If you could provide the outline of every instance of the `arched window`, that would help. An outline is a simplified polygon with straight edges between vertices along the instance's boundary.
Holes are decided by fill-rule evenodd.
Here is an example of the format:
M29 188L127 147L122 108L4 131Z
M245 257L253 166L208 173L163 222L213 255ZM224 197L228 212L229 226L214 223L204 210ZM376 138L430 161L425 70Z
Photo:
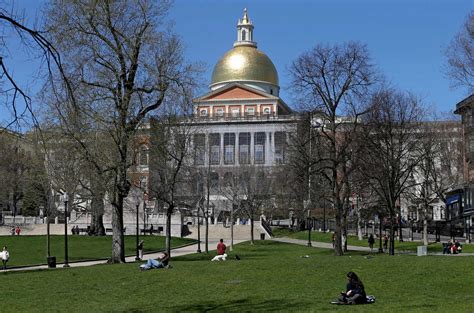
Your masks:
M147 146L146 145L142 145L139 149L138 160L138 165L143 166L148 166L149 162L149 150Z
M244 30L242 30L242 41L246 41L246 31Z

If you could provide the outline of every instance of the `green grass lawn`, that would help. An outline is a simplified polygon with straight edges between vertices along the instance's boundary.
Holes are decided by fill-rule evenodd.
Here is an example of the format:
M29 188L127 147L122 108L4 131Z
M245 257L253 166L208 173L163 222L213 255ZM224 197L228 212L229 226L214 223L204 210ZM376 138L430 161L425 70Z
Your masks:
M351 253L342 257L335 257L331 250L314 248L268 241L258 241L254 246L247 243L236 245L230 256L239 255L241 260L230 259L225 262L209 262L212 255L196 254L171 259L172 269L163 269L140 272L137 263L113 265L99 265L94 267L45 270L30 272L16 272L0 273L2 285L9 287L2 289L2 312L165 312L210 311L227 312L236 311L327 312L331 311L354 312L472 312L474 303L472 257L444 256L419 257L407 255L394 256L382 255L368 256L361 253ZM345 274L349 271L355 271L365 283L367 293L376 295L376 304L347 307L328 304L345 288Z
M287 228L276 228L272 230L276 237L287 237L296 239L307 240L308 238L308 231L293 231ZM408 241L400 242L396 240L395 243L395 249L399 251L410 251L415 252L418 246L423 245L422 241ZM330 243L332 242L332 232L324 233L315 231L311 231L311 240L316 241ZM348 236L348 245L369 247L368 246L367 238L364 237L363 241L358 240L358 236ZM442 252L442 243L429 242L428 251L433 253L436 252ZM463 252L468 253L474 253L474 244L463 244ZM377 248L379 247L379 242L376 238L376 241L374 247Z
M46 264L47 248L47 241L46 236L0 236L0 247L7 246L10 254L10 259L7 266L17 266ZM112 242L111 236L96 237L94 236L68 236L68 253L70 262L82 260L86 260L102 258L107 258L111 256ZM51 235L51 255L56 256L58 264L64 261L64 236L58 235ZM164 249L165 245L165 237L161 236L141 236L140 239L145 241L144 246L144 252ZM125 236L125 255L135 255L136 240L134 236ZM172 238L171 242L172 246L177 246L192 242L190 239Z

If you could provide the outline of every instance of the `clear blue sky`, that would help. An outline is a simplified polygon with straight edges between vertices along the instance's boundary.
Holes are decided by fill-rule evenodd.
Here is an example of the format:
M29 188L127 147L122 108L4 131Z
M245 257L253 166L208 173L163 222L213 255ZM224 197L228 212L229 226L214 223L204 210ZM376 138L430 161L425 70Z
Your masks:
M467 91L450 89L450 83L443 73L442 68L446 60L443 51L463 23L467 15L473 8L473 2L468 0L274 0L235 1L224 0L176 0L169 16L174 21L176 32L182 39L186 48L186 56L188 60L206 62L207 69L202 80L209 82L213 67L220 57L231 48L236 38L236 24L246 6L255 27L254 36L259 48L271 58L279 73L282 90L280 96L290 105L294 103L288 90L289 84L287 68L295 58L318 43L339 43L351 40L359 41L367 44L374 63L395 87L413 92L421 97L426 103L434 106L440 111L451 111L456 103L465 97ZM23 85L35 90L37 82L34 63L17 60L13 56L9 59L15 65L15 73ZM40 1L26 0L14 1L16 8L24 9L30 21L39 15ZM0 114L5 118L6 111L1 107Z

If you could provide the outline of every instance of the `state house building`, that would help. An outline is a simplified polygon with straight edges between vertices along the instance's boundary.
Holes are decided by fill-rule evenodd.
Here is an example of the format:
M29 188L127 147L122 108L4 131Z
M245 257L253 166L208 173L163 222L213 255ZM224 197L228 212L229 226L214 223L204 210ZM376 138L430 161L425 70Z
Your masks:
M237 23L237 39L230 50L215 65L212 75L209 92L193 100L194 108L193 124L198 128L193 140L195 152L194 163L197 169L210 167L211 199L216 209L213 215L217 218L220 211L230 209L222 203L223 198L216 191L226 175L233 172L241 166L254 166L255 168L268 170L272 167L285 162L287 144L289 140L289 133L295 129L295 124L299 118L279 96L280 87L278 73L270 58L264 53L257 49L257 44L253 35L254 26L249 18L246 9L242 18Z
M204 154L196 160L196 165L207 165L208 159L211 165L220 166L233 166L241 164L257 164L269 166L282 162L285 156L283 149L287 142L288 122L295 118L291 110L279 96L280 85L277 70L268 56L257 48L257 44L254 40L253 33L254 27L245 10L243 18L239 20L237 27L237 39L232 48L218 61L213 70L209 93L194 99L194 117L195 123L204 128L205 132L196 136L194 142L197 146L207 145L210 149L200 149ZM206 151L210 151L210 156L206 157Z

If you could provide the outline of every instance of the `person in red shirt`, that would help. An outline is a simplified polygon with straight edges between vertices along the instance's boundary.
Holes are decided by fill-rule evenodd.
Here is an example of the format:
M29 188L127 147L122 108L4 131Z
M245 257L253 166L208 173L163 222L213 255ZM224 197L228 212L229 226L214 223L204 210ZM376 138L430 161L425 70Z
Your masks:
M226 246L223 242L223 239L220 239L219 243L217 245L217 254L220 255L224 255L226 250Z

